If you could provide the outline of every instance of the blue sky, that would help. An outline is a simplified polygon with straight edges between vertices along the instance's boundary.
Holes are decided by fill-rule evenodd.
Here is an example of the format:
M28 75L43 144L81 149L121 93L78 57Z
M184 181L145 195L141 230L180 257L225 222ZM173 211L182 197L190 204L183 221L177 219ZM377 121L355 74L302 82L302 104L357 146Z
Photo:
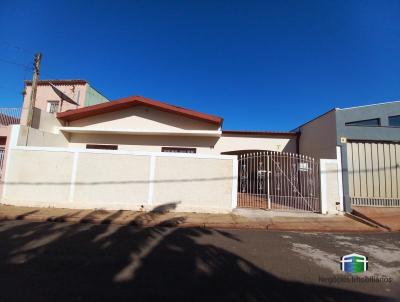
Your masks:
M335 107L346 107L400 99L400 1L234 1L176 1L172 0L154 1L50 1L46 0L26 1L2 0L0 6L0 107L20 106L23 80L31 78L31 71L18 64L31 66L34 52L39 51L43 53L41 78L84 78L111 100L131 95L139 95L224 117L224 129L263 130L289 130L323 112Z

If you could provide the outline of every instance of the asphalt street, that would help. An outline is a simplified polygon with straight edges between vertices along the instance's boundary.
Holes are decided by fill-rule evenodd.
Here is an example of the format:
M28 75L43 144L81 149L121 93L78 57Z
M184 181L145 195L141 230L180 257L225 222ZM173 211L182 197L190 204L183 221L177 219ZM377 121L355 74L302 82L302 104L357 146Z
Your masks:
M197 228L181 228L167 227L163 224L153 227L13 221L0 221L0 301L247 301L390 301L400 297L400 233L364 234L298 233L244 229L240 230L217 230ZM357 252L368 257L369 265L367 272L353 275L340 271L340 256Z

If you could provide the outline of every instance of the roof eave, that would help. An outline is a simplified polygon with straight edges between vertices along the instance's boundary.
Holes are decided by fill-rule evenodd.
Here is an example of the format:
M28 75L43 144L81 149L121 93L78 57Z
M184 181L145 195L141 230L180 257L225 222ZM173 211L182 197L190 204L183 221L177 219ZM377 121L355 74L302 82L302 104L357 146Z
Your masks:
M139 96L131 96L133 97L124 98L109 102L62 112L57 114L57 118L58 118L64 121L71 121L80 119L91 116L125 109L135 105L142 105L152 107L159 110L184 116L188 118L194 119L214 124L221 126L223 122L223 118L216 116L202 113L183 108L178 107L157 101L155 101Z

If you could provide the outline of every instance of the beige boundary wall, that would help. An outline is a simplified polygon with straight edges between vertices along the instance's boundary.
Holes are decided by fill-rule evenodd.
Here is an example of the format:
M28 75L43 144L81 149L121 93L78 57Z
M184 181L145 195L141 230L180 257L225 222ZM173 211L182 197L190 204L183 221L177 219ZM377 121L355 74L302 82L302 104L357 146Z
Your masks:
M208 212L221 213L229 212L237 206L237 187L238 169L236 156L220 155L126 151L94 150L66 147L63 141L59 147L21 146L19 142L24 136L24 126L15 125L11 127L10 139L7 146L8 155L4 162L5 170L1 202L5 204L24 206L59 207L83 209L112 209L139 210L143 208L148 211L160 205L172 203L176 204L176 211ZM321 187L321 204L322 214L336 214L343 210L343 197L340 149L338 146L337 159L320 159Z
M237 185L237 157L233 156L122 151L76 149L78 148L18 146L18 141L20 126L13 126L11 143L9 147L2 193L2 203L11 205L89 209L97 208L114 210L119 209L131 210L150 209L163 204L176 203L176 211L213 212L229 212L236 207Z

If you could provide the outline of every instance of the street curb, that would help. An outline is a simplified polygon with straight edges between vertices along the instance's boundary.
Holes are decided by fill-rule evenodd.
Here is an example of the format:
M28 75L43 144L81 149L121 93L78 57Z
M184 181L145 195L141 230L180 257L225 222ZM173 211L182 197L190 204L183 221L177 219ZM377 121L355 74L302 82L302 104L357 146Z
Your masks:
M347 233L351 232L356 233L378 233L382 232L382 229L376 228L369 230L345 229L334 229L313 227L289 228L273 224L253 223L255 224L247 223L187 223L183 222L181 223L165 223L156 221L148 223L137 223L133 220L129 221L123 220L118 220L108 221L107 218L86 218L55 216L49 216L31 215L27 216L17 215L0 215L0 220L22 220L36 222L54 222L52 223L63 222L85 224L89 223L101 225L106 225L111 224L118 225L122 225L134 227L153 227L157 226L162 227L192 228L223 229L252 229L272 231L293 232L310 232L333 233L339 233L343 232Z

